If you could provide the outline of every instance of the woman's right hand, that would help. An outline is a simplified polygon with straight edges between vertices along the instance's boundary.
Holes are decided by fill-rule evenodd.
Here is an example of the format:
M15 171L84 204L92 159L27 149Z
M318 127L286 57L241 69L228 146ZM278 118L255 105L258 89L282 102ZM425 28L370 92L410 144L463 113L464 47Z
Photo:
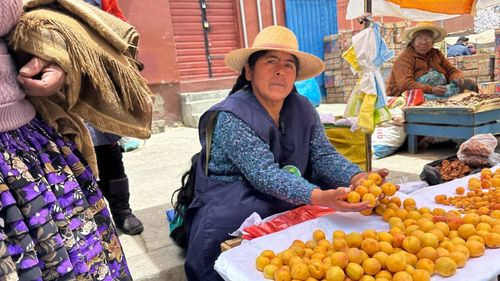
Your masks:
M441 96L445 94L447 90L448 89L444 86L435 86L433 87L432 88L432 93L435 95Z
M322 190L318 188L314 189L311 194L311 202L313 205L317 205L331 208L337 211L346 212L359 212L371 208L368 201L356 203L350 203L345 200L349 191L352 191L348 188L340 187L336 189Z

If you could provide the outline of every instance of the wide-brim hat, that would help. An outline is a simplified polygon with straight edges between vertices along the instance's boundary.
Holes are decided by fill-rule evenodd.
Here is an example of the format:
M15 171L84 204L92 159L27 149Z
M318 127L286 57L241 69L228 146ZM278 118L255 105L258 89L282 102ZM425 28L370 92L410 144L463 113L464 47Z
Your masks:
M426 30L433 32L434 43L436 43L442 41L447 35L447 34L446 30L440 27L436 26L431 22L419 22L415 27L409 28L405 30L403 34L403 38L406 43L410 43L411 42L413 38L415 33L419 31Z
M296 80L299 81L308 79L316 76L323 72L325 65L321 59L311 54L299 51L296 37L292 31L285 27L281 26L269 26L259 32L254 41L252 47L233 50L225 57L225 64L230 68L239 73L241 72L248 59L253 53L264 50L285 52L294 55L299 60L299 69Z

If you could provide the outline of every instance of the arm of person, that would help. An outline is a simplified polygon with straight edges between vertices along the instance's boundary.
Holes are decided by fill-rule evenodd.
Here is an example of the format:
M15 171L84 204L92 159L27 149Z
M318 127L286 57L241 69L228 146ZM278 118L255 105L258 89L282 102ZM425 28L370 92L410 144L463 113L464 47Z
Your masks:
M403 91L415 89L422 89L426 93L432 93L432 86L416 82L414 74L414 66L415 62L413 58L408 56L398 58L394 64L392 73L394 77L399 89Z
M286 171L282 170L274 160L274 157L270 150L268 145L261 139L257 135L247 124L233 114L226 112L220 112L217 118L216 127L214 134L214 140L216 137L224 140L221 144L223 150L231 161L250 183L253 187L262 192L268 194L285 201L298 205L305 204L311 204L334 208L335 210L347 212L352 211L356 212L369 208L369 202L353 203L344 202L349 188L342 188L330 190L322 190L301 177L296 176Z
M315 186L303 178L294 175L286 171L281 169L274 159L274 156L270 150L269 146L243 121L233 114L228 112L219 112L214 133L214 138L221 139L220 145L225 154L236 167L250 183L253 187L262 192L268 194L285 201L298 205L311 203L311 193Z

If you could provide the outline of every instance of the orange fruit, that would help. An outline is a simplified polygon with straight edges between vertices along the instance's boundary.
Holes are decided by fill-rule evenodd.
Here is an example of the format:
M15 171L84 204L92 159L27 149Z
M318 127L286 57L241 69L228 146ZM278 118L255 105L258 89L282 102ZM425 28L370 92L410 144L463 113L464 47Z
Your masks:
M453 259L448 257L441 257L436 260L435 265L435 270L439 275L447 277L451 276L455 273L457 269L457 265Z
M475 178L470 178L468 181L468 186L469 190L475 190L481 188L481 181L479 179Z
M378 185L382 184L383 179L382 178L378 173L371 173L368 175L368 179L371 180L376 184L374 185Z
M455 191L457 193L455 194L462 195L466 192L465 191L464 187L457 187Z
M323 240L327 237L326 236L324 231L320 229L316 229L313 233L313 240L316 242L321 241L319 240Z
M350 191L347 196L347 201L351 203L356 203L360 202L361 198L360 194L355 191Z
M355 192L356 192L361 196L366 195L364 194L368 193L368 188L363 185L360 185L355 188Z
M396 186L393 184L389 182L385 182L387 183L382 184L381 188L385 195L389 196L393 196L395 194L396 190Z

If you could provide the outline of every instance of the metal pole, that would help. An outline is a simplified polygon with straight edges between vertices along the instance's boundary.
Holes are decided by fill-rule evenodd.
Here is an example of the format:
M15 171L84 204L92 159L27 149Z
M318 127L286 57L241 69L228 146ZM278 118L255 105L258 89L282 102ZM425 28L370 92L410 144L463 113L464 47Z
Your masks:
M261 9L260 0L256 0L258 16L259 29L259 33L261 31L263 27L261 26L263 25L262 22L262 16Z
M372 155L371 144L372 146L371 139L372 134L365 134L366 152L366 171L368 172L372 171ZM365 0L365 13L372 13L372 0ZM367 28L369 27L370 23L368 20L365 20L364 26Z
M207 10L207 4L205 0L199 0L202 17L202 25L203 29L204 41L205 53L207 61L209 78L213 78L212 67L212 58L210 54L209 43L208 33L210 30L210 26L207 19L206 8Z
M273 22L273 26L274 24L276 27L277 23L277 19L276 6L275 0L273 0L271 1L272 7Z
M244 43L245 48L248 48L248 42L246 25L246 21L244 5L244 0L240 0L239 2L240 4L240 8L242 23L242 27Z

